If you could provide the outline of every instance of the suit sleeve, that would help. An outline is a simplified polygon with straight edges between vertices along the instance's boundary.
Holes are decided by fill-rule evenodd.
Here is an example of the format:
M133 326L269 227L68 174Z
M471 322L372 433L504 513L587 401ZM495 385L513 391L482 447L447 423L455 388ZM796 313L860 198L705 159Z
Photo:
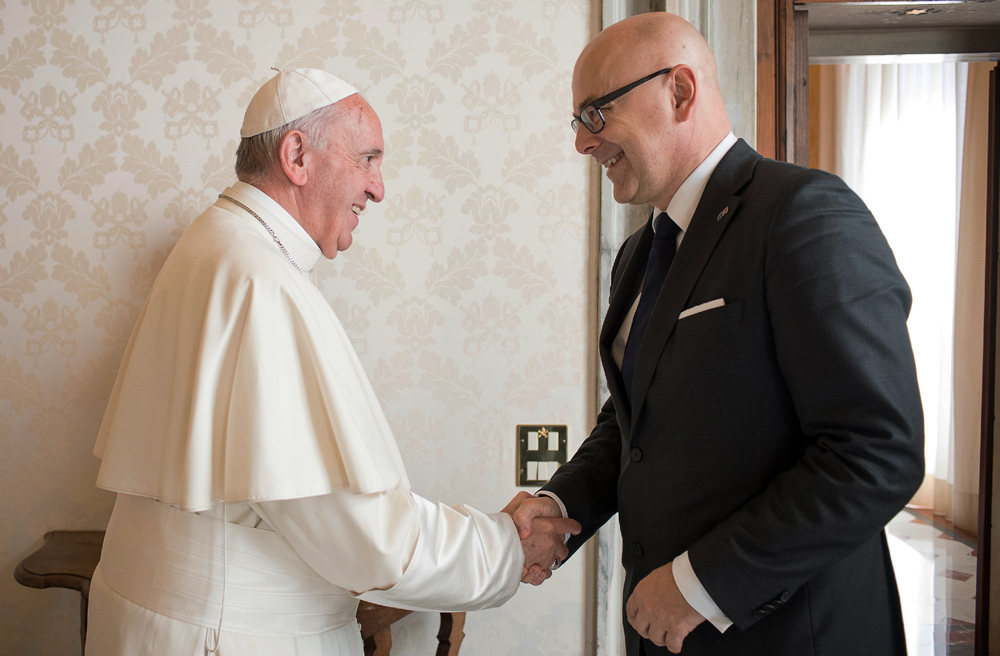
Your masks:
M566 507L567 515L581 523L582 531L567 542L571 555L617 512L617 486L619 475L621 447L621 436L613 403L609 396L598 417L597 425L570 461L560 467L542 489L555 493Z
M767 601L795 591L820 569L848 555L875 536L913 495L923 478L923 421L914 363L906 323L911 301L909 290L873 217L858 197L835 177L803 170L799 182L781 201L771 222L764 265L765 291L777 362L792 399L806 446L797 462L770 482L765 489L689 548L691 566L714 601L741 630L757 621L753 611Z

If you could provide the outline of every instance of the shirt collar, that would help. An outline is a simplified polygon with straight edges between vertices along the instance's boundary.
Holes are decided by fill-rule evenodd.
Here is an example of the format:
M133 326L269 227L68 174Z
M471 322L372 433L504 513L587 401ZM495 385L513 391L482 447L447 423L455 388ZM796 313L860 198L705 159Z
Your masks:
M301 238L309 241L313 241L312 239L298 221L293 218L282 206L264 192L249 184L238 180L233 186L234 189L252 197L260 203L272 215L280 220Z
M274 232L292 258L304 273L308 273L317 266L323 256L320 248L299 223L277 202L258 188L238 180L225 192L229 195L230 190L238 200L263 214L262 218Z
M668 205L666 212L669 216L680 228L682 232L687 232L696 209L709 179L720 161L738 140L733 133L729 132L726 136L680 186ZM654 216L658 216L663 210L654 207Z

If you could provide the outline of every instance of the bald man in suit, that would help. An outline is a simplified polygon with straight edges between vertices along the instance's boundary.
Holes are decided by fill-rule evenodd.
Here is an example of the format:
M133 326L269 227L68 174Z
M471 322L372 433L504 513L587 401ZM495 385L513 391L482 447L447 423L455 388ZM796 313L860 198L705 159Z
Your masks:
M923 419L906 322L912 297L878 225L861 200L836 176L765 159L731 133L711 50L691 24L664 12L629 18L602 31L581 53L572 76L577 150L604 165L617 202L654 205L651 221L625 241L613 267L610 302L600 337L600 355L611 393L590 436L537 496L519 495L512 503L521 536L529 534L533 517L567 515L581 521L583 533L568 540L571 554L617 511L622 530L626 643L629 656L659 654L797 656L906 654L900 603L883 527L915 493L923 477Z

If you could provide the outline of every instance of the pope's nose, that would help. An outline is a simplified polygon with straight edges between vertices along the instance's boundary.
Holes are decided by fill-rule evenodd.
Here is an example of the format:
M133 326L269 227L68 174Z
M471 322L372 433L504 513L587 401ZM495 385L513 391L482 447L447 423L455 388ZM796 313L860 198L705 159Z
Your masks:
M374 179L371 181L366 190L366 194L369 199L377 203L382 201L385 193L384 183L379 169L375 171Z

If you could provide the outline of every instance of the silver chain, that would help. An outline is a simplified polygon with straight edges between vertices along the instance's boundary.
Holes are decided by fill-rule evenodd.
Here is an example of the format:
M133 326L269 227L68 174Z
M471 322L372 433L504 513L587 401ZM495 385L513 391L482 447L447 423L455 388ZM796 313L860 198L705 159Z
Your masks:
M235 204L243 209L256 218L272 237L274 241L290 262L300 273L305 273L294 260L270 226L256 213L244 204L224 194L219 194L219 198L225 199Z

